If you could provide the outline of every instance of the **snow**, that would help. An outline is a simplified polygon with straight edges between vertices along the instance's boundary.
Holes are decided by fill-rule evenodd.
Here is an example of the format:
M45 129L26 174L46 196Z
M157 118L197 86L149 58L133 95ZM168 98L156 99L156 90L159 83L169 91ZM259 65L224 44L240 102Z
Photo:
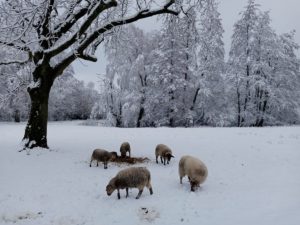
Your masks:
M28 86L29 89L34 89L40 87L41 83L41 79L39 78L36 82L32 81Z
M184 224L231 225L235 224L252 225L300 225L300 150L300 127L244 128L157 128L123 129L102 127L80 126L74 122L52 122L48 128L48 140L51 150L38 149L28 152L17 152L22 148L19 144L26 124L0 123L1 150L0 167L0 224L72 225L83 224L91 225L122 224ZM152 176L153 196L146 187L139 201L135 199L138 189L130 189L129 198L125 199L125 190L121 190L121 199L117 200L117 193L107 196L105 190L107 183L119 170L128 167L109 163L106 171L101 163L99 167L89 167L89 159L93 149L99 147L118 152L122 141L130 141L133 157L147 157L152 161L136 166L146 166L150 171ZM181 155L189 154L199 158L208 166L208 178L201 188L191 193L187 178L183 178L183 184L179 185L178 164ZM159 142L169 145L173 150L175 157L168 166L155 163L154 148Z

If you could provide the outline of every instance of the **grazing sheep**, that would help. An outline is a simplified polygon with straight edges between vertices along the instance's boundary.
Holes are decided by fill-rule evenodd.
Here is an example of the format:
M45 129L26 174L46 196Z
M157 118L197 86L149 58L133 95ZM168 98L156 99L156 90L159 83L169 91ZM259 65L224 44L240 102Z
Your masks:
M99 161L104 163L104 169L108 169L107 168L108 161L113 160L118 157L116 152L109 152L105 150L101 149L95 149L92 154L90 163L90 167L93 160L96 160L97 162L97 167Z
M195 191L195 188L199 186L206 180L208 173L207 168L204 163L200 160L194 157L190 156L184 156L180 159L179 164L179 170L180 182L182 185L182 178L186 175L187 175L191 186L191 191Z
M163 144L158 144L156 147L155 151L156 159L156 163L158 163L158 156L160 156L161 162L162 163L165 165L167 159L167 163L168 165L172 157L174 158L174 155L173 157L171 149L167 146Z
M109 161L114 161L119 157L117 153L118 152L113 151L111 152L110 152L112 156Z
M142 193L145 186L149 189L151 196L153 192L151 184L151 177L150 173L148 169L144 167L129 167L131 168L124 169L118 172L118 173L115 177L111 179L109 183L106 187L106 191L108 196L109 196L117 189L118 194L117 195L119 200L120 198L120 189L126 189L126 199L128 196L128 188L139 188L139 192L135 199L139 199Z
M121 157L123 158L127 157L126 156L127 151L129 153L129 157L131 157L131 151L130 144L127 142L123 142L125 143L122 143L120 147Z

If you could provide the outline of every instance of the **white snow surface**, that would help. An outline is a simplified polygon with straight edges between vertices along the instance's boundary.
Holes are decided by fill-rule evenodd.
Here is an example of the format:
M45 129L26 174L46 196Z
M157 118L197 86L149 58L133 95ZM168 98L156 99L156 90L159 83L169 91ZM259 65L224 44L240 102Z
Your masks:
M48 142L50 150L41 149L19 152L21 140L26 124L0 123L0 224L72 225L145 224L246 225L300 225L300 127L244 128L154 128L124 129L103 127L81 126L73 122L53 122L48 125ZM119 152L119 146L124 141L129 141L131 145L131 155L138 157L147 157L152 161L134 166L146 166L151 172L154 195L150 195L146 187L141 197L136 201L137 189L130 189L129 198L125 198L125 190L121 190L121 199L117 200L117 193L107 196L105 188L110 179L120 170L129 166L109 163L107 171L103 169L103 164L89 168L89 161L92 151L97 147ZM183 178L183 185L179 184L178 165L181 156L188 154L199 158L208 166L208 179L196 192L191 192L187 178ZM154 147L162 142L172 148L175 157L169 165L155 164Z

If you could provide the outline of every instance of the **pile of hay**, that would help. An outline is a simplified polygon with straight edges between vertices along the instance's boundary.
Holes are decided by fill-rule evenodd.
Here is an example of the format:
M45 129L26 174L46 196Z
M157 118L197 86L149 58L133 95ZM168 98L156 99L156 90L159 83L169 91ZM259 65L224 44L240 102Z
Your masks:
M126 163L131 164L142 163L150 161L147 157L128 157L130 156L123 157L119 157L121 156L117 157L114 161L113 159L112 162L119 163Z

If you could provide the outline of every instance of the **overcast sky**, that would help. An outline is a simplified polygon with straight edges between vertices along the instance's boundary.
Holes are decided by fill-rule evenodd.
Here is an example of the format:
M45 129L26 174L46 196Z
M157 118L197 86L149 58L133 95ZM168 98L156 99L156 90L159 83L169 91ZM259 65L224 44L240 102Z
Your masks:
M298 44L300 44L300 0L256 0L256 3L260 4L263 11L270 11L271 25L278 34L288 32L294 29L296 30L296 36L295 38ZM239 12L241 12L247 4L248 0L219 0L219 11L221 15L223 27L225 31L224 35L224 39L226 54L228 53L230 46L232 32L234 23L239 19ZM98 79L98 74L105 74L106 61L103 48L99 48L97 54L99 60L95 63L79 60L73 64L75 72L75 77L86 82L92 81L96 83ZM156 17L134 23L144 30L149 31L160 28L160 23L156 21ZM298 51L298 56L300 56L300 51Z

